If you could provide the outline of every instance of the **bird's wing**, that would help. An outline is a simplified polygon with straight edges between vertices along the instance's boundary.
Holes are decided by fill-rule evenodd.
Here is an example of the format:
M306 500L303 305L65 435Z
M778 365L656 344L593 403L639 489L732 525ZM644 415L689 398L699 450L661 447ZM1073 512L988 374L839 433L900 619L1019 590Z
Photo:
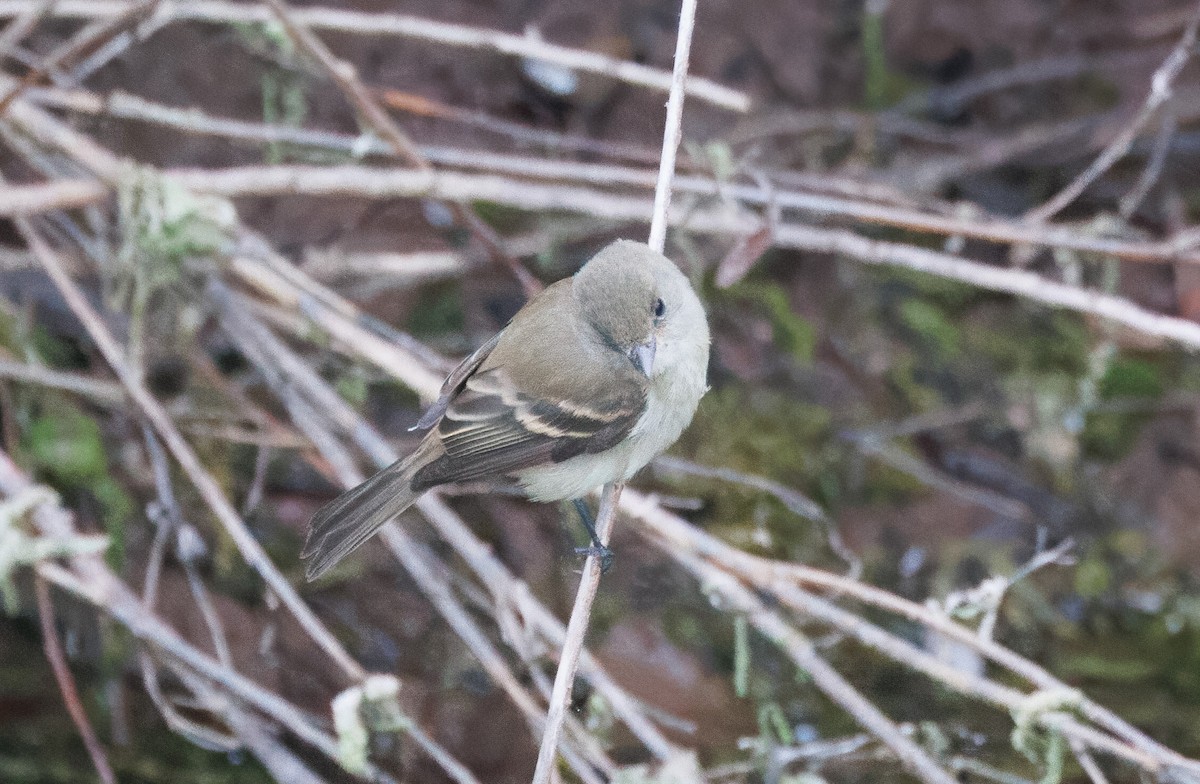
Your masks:
M467 380L487 359L502 337L504 331L501 331L467 357L454 369L443 383L437 400L410 430L427 430L433 427L445 413L453 397L461 391Z
M601 452L614 446L629 434L646 407L646 386L633 374L612 373L590 391L587 403L556 395L544 396L516 388L504 367L483 369L469 376L460 391L450 400L436 431L445 453L420 469L413 477L414 490L444 483L504 475L537 465L559 462L581 454Z

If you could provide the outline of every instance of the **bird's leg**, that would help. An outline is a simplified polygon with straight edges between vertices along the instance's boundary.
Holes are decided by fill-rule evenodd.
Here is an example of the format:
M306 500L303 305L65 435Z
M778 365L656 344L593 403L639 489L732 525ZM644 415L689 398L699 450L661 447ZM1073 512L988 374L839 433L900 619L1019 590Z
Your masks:
M573 504L590 538L591 546L575 548L575 552L580 555L598 557L601 565L601 573L606 573L612 565L613 559L613 552L600 541L596 530L594 517L583 498L573 499Z

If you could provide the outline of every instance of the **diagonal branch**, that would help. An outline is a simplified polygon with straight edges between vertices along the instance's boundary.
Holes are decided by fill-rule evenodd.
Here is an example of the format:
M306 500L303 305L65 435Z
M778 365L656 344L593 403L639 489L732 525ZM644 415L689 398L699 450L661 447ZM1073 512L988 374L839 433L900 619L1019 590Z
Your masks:
M351 64L336 57L317 36L298 20L283 0L266 0L298 47L313 57L332 78L347 98L371 127L375 129L398 156L408 161L419 171L432 173L433 167L421 154L416 146L383 109L359 78L355 69ZM528 296L535 294L543 287L503 246L494 230L483 221L470 205L457 201L449 206L456 219L486 248L493 259L507 266L520 283Z
M673 76L661 70L629 61L617 60L599 53L556 45L532 37L396 14L375 14L331 8L316 7L296 10L297 19L311 28L362 35L405 37L451 46L493 51L512 56L540 60L578 71L591 73L662 92L670 92ZM272 11L264 5L229 2L225 0L190 0L185 3L171 3L166 9L171 19L178 21L195 21L222 24L261 24L272 19ZM694 78L688 86L688 94L699 100L743 114L751 108L749 95L703 78ZM93 19L114 16L129 9L127 0L59 0L51 13L58 18ZM0 18L11 17L37 7L38 0L0 0Z
M100 316L77 285L68 275L54 252L26 220L17 220L18 230L62 295L73 313L79 318L130 396L192 481L197 490L234 541L246 561L288 608L313 641L328 654L351 681L361 680L367 674L324 626L274 565L194 451L179 432L168 414L125 361L123 351Z
M600 557L593 552L585 561L579 586L564 640L550 700L546 723L532 784L547 784L551 779L566 710L569 705L593 603L601 576ZM650 247L660 252L664 249L672 180L674 176L676 154L680 139L684 92L697 4L697 0L682 0L675 55L673 76L664 129L664 139L649 241ZM623 483L610 483L603 488L596 523L596 531L602 546L607 546L611 536Z
M1152 77L1150 93L1136 116L1083 172L1045 203L1027 213L1026 222L1039 223L1047 221L1077 198L1080 194L1127 153L1136 137L1155 114L1173 96L1173 82L1192 55L1200 25L1200 5L1197 6L1178 43Z
M34 584L43 641L43 646L69 714L79 733L99 777L104 784L115 784L116 779L105 752L82 706L74 680L68 667L55 624L54 609L45 580L39 576L35 576Z

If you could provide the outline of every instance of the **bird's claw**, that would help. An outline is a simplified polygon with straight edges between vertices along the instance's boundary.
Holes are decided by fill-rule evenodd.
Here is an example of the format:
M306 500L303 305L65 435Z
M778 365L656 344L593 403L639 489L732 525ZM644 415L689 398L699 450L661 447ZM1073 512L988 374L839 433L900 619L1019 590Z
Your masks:
M595 557L599 560L601 571L601 575L607 573L613 564L614 556L613 551L609 548L597 542L587 547L575 547L575 554L585 557Z

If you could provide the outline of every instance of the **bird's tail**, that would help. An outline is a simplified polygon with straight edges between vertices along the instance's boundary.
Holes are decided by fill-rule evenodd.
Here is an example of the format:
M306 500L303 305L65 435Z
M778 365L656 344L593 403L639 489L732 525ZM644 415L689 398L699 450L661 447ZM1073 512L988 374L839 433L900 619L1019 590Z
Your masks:
M412 489L413 461L412 455L383 469L359 485L343 493L321 508L313 517L304 549L300 555L307 560L306 576L309 581L316 579L377 532L389 520L402 512L415 501L420 492Z

